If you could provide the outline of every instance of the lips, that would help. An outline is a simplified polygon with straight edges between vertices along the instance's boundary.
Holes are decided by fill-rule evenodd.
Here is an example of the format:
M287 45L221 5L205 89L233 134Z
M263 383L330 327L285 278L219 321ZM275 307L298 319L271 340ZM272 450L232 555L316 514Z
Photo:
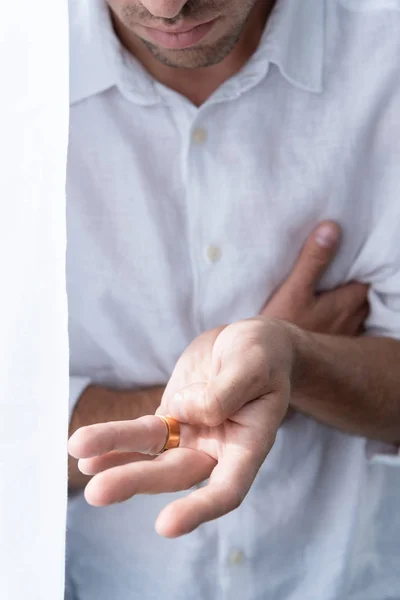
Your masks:
M205 38L209 34L215 23L215 20L189 28L185 27L175 30L161 30L145 27L144 29L147 37L148 37L162 46L167 49L180 49L189 48L197 44Z

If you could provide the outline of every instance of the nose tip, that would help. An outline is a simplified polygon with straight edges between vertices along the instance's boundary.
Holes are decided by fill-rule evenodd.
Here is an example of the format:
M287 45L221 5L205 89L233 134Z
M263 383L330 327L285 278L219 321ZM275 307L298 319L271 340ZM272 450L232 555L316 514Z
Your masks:
M142 4L152 16L159 18L166 19L172 19L179 15L183 8L187 2L187 0L142 0Z

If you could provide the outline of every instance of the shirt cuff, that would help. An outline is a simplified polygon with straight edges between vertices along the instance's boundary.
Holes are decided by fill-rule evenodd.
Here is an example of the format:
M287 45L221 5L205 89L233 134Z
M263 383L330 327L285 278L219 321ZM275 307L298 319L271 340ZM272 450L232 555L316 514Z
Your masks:
M74 411L77 403L80 397L86 388L92 383L90 379L86 377L72 376L69 379L69 421L71 421L71 418Z
M375 441L369 441L367 444L367 458L370 464L375 465L375 464L387 466L392 467L396 467L400 468L400 449L398 446L390 444L382 443Z

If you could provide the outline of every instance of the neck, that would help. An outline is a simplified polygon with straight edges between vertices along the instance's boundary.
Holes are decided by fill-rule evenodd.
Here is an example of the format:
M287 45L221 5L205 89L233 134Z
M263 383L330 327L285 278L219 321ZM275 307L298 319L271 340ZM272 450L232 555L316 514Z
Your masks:
M156 59L137 36L136 36L113 15L114 26L116 33L124 47L138 59L154 79L190 100L194 105L199 106L205 102L224 82L236 74L245 64L255 52L259 44L269 16L276 0L259 0L254 6L243 31L240 39L230 54L221 63L205 68L197 68L189 69L168 67Z

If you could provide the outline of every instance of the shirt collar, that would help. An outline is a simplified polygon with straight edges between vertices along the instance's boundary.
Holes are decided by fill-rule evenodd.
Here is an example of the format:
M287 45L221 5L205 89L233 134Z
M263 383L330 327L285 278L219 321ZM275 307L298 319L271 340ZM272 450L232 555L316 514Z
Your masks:
M69 0L70 62L70 104L75 103L100 93L116 85L117 81L117 72L116 57L119 51L116 37L114 33L107 5L102 0Z
M269 57L269 61L277 66L282 74L289 82L303 90L315 93L322 93L325 56L326 0L279 0L268 22L263 41L259 49L261 54Z
M69 0L70 20L70 103L75 103L102 92L121 83L121 78L125 79L126 88L134 100L149 104L156 102L158 94L150 77L137 61L131 61L127 69L127 59L114 33L107 5L101 0ZM259 47L251 61L251 71L261 65L267 73L269 63L275 64L286 79L292 84L308 92L321 93L323 89L323 76L325 37L325 0L279 0L271 15Z

